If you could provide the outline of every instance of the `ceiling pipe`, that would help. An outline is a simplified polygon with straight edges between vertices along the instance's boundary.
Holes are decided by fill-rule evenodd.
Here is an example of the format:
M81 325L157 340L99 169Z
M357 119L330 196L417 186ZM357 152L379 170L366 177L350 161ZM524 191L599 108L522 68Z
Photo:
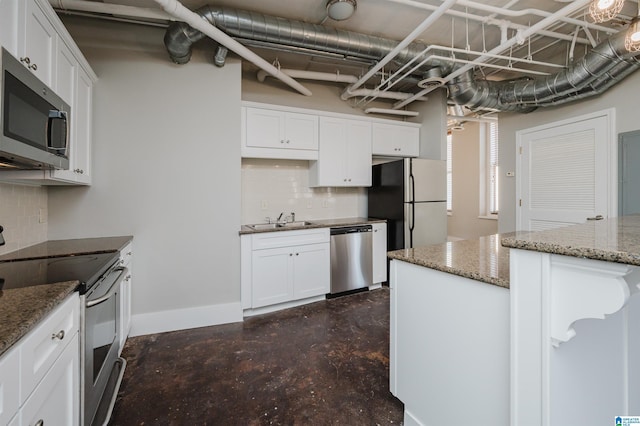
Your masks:
M353 97L366 96L373 96L377 98L385 98L389 99L402 100L407 99L413 95L413 93L409 93L386 91L382 91L375 89L371 89L362 88L351 91L345 90L341 95L341 100L347 100ZM422 97L416 100L425 101L428 99L427 97Z
M506 33L508 29L519 30L525 30L529 28L528 26L513 23L508 21L495 19L489 19L485 16L475 15L470 13L457 11L450 9L447 14L455 17L472 20L482 23L496 26L500 28L506 39ZM436 10L438 6L434 6L412 0L388 0L388 1L400 4L406 5L425 10ZM566 41L571 41L573 36L542 29L536 33L539 35L554 38ZM582 44L590 44L589 40L581 38L578 38L578 42Z
M157 3L169 14L186 23L203 33L222 45L264 70L268 73L296 90L300 93L307 96L311 96L311 91L306 88L292 78L285 74L256 54L244 46L215 27L195 13L189 10L176 0L153 0Z
M510 17L519 17L528 15L532 15L542 17L548 17L552 15L552 12L532 8L522 9L517 11L485 4L474 1L466 0L458 0L459 5L496 14L498 15ZM576 25L609 34L613 34L618 31L601 25L594 24L581 20L566 16L561 18L558 20L569 24Z
M48 0L52 7L62 10L68 10L117 15L136 18L151 19L170 21L176 20L173 16L160 10L154 9L107 3L78 0Z
M316 72L303 70L287 69L281 68L280 71L293 78L303 79L332 82L353 83L357 81L358 77L352 75L333 73ZM264 82L269 73L263 70L259 70L257 73L257 78L260 82Z
M399 110L380 108L368 108L363 111L366 113L375 113L392 115L407 116L414 117L419 115L419 112L415 111Z
M447 115L446 118L449 119L453 120L457 122L469 121L472 122L482 122L486 123L497 122L499 118L495 117L481 117L483 118L477 117L464 116L454 115Z
M391 61L404 49L408 46L419 36L438 20L441 16L457 2L457 0L446 0L431 14L402 41L386 55L373 67L355 83L347 88L346 91L352 91L359 88L387 64Z
M574 0L573 2L535 24L521 34L511 38L507 42L500 45L491 50L484 55L476 59L469 64L463 66L445 77L445 83L448 82L474 68L474 66L482 64L492 57L489 55L500 54L514 45L518 44L521 39L525 39L531 35L536 33L557 21L559 17L568 15L583 8L589 4L590 0ZM424 89L408 99L395 104L392 109L400 109L414 101L421 96L423 96L435 89L432 87Z

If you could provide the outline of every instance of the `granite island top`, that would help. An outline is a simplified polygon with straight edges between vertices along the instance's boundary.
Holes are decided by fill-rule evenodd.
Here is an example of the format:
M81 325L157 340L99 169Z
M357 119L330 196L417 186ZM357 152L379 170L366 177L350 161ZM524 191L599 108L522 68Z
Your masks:
M509 249L500 244L501 239L512 234L496 234L469 240L463 240L399 250L389 252L387 257L445 272L502 287L509 288Z
M373 219L357 217L353 218L328 219L314 220L308 220L307 222L311 223L310 225L298 226L286 226L270 229L265 229L255 230L246 225L242 225L239 235L247 234L288 231L306 229L333 227L347 226L378 223L386 223L386 220L382 219Z
M33 328L71 294L79 287L79 281L67 281L54 283L44 282L40 285L33 285L21 288L0 289L0 316L3 320L0 324L0 356ZM8 266L13 264L8 262L90 254L118 252L132 240L131 236L114 237L48 241L0 256L0 262Z
M591 221L581 224L544 231L532 232L517 232L502 239L502 244L506 247L605 261L640 266L640 214L595 221Z

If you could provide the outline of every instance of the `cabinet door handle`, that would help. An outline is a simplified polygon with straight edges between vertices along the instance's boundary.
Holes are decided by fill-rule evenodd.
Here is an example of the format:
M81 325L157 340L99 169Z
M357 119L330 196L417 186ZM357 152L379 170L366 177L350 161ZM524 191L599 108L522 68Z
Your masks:
M299 256L299 253L296 253L296 256Z
M37 71L37 64L33 63L35 64L33 64L27 67L29 68L33 70L33 71Z
M29 57L22 57L21 56L20 61L28 65L30 65L30 61L31 62Z
M293 253L290 253L289 255L290 257L293 256Z
M588 217L587 220L589 221L593 221L602 220L605 218L601 215L597 215L594 217Z
M44 421L43 419L39 419L35 424L35 426L44 426Z
M65 334L64 330L61 330L57 333L52 334L52 340L57 340L55 339L62 340L63 340L65 335Z

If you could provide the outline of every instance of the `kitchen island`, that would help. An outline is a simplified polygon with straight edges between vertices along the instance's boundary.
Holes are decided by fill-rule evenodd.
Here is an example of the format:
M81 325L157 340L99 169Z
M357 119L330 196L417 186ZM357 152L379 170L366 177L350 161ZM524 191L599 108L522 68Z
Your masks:
M405 405L405 425L458 423L462 424L537 425L614 425L616 416L640 416L640 299L637 295L640 281L640 216L628 216L539 232L521 232L391 252L391 390Z
M500 235L493 235L473 240L466 240L390 252L391 263L390 276L391 304L390 360L390 391L403 402L405 408L404 425L470 424L485 425L506 425L509 421L509 249L500 246Z

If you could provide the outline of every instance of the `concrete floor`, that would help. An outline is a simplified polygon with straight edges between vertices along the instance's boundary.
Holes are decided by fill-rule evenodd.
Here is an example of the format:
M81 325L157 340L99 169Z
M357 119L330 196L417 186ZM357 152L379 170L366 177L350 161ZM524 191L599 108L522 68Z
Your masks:
M128 363L110 425L367 425L402 424L403 406L389 391L389 289L385 288L342 297L247 319L242 323L238 323L130 338L122 352Z

